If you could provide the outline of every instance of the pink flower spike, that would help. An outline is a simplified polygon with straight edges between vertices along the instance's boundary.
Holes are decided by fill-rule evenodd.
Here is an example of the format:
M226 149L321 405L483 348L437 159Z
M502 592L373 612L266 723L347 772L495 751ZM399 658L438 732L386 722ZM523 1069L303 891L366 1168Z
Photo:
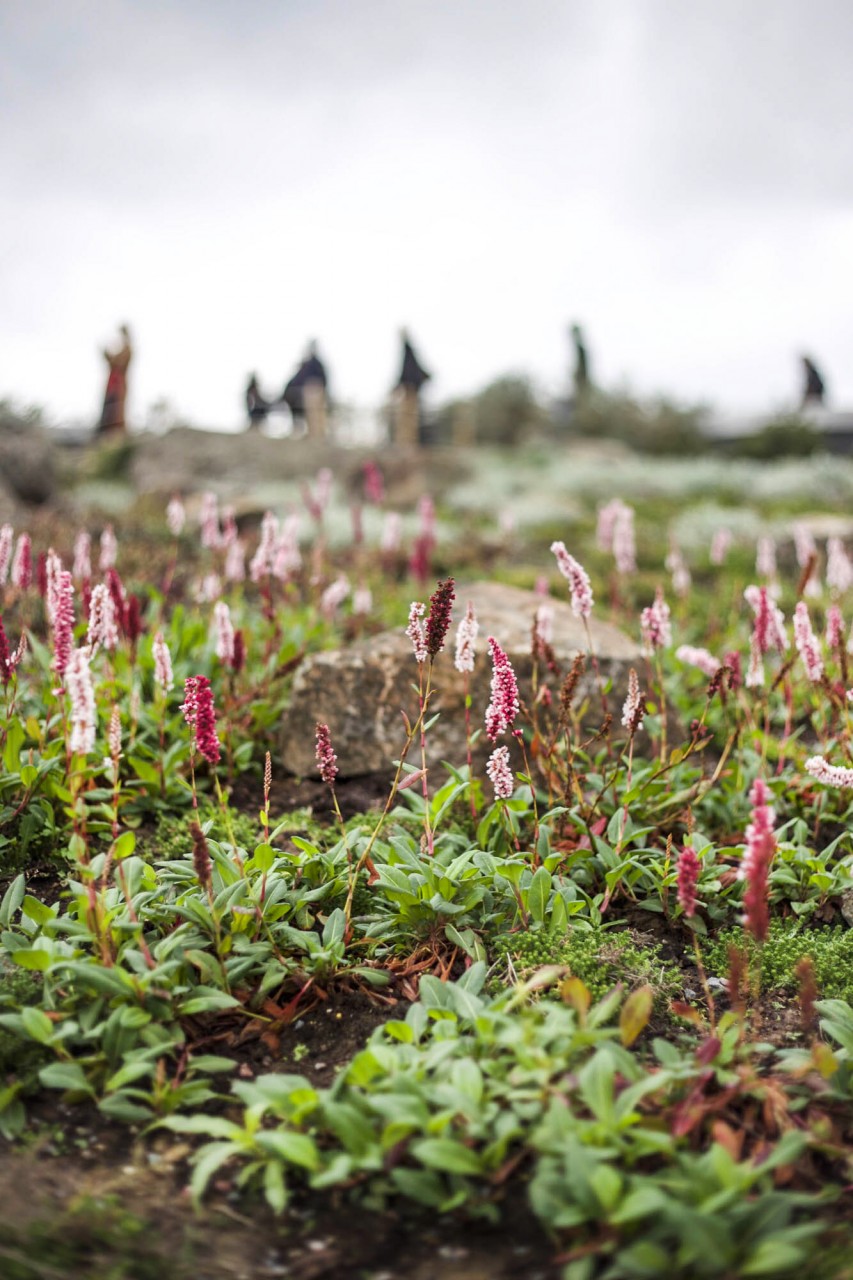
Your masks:
M167 526L170 532L174 537L178 537L181 533L184 527L186 519L185 509L180 497L178 494L173 494L167 505L166 512L166 518Z
M24 532L18 538L12 563L11 574L12 584L20 590L26 590L32 584L32 556L30 536Z
M118 546L112 525L108 524L104 528L101 535L100 542L99 569L103 572L115 566L117 556Z
M802 600L796 604L794 615L794 633L797 650L804 663L809 680L813 683L818 683L823 679L824 667L817 640L812 629L807 606Z
M853 584L853 565L841 539L837 537L829 537L827 541L827 555L826 578L827 584L835 594L845 594Z
M758 943L766 940L769 928L769 874L776 848L775 834L773 829L774 813L769 803L769 791L763 779L757 777L749 794L753 806L752 821L746 828L746 838L747 844L739 875L747 882L743 900L744 910L744 924Z
M426 630L426 624L424 620L425 606L422 602L411 602L408 624L406 630L406 634L412 642L415 657L419 665L425 662L428 656Z
M92 578L91 555L91 538L87 530L80 530L75 538L72 576L78 583Z
M452 607L455 599L455 580L451 576L445 580L440 580L430 599L430 608L426 623L426 642L428 655L432 661L437 657L444 645L451 620Z
M777 571L776 546L775 539L767 535L759 537L757 544L756 565L756 572L759 576L772 579L776 577Z
M53 668L61 678L65 671L71 654L73 640L74 616L73 598L74 590L70 571L60 569L56 590L56 603L53 626L54 636L54 649Z
M514 779L509 760L509 750L505 744L496 748L491 755L486 766L486 771L493 785L496 799L510 799L514 789Z
M679 904L682 908L685 916L691 918L695 913L697 899L696 892L700 871L700 863L697 855L691 846L684 846L679 854L677 866L677 896Z
M380 547L383 553L390 555L399 550L402 538L402 518L398 512L388 512L385 517L381 536Z
M517 683L514 671L508 658L494 637L489 637L487 642L493 665L491 684L491 699L486 711L485 720L486 733L491 742L495 743L500 735L511 729L520 708Z
M819 781L825 785L841 789L853 788L853 768L830 765L823 756L814 756L806 760L805 765L806 771Z
M672 586L676 596L682 599L688 595L692 582L692 578L688 567L680 548L673 544L665 560L665 567L672 573Z
M79 648L70 653L65 670L65 685L71 704L71 732L68 742L68 749L71 754L91 755L95 745L96 723L95 701L89 665L89 654L87 648Z
M617 515L613 536L613 552L617 570L621 574L630 574L636 572L636 548L634 528L634 514L633 509L623 504Z
M230 582L243 582L246 576L245 561L245 550L241 541L237 540L230 544L227 549L224 571L225 579Z
M454 664L457 670L461 672L473 672L474 666L475 646L479 628L473 604L468 602L465 614L457 628L455 657Z
M0 680L6 688L12 676L13 668L5 629L2 620L0 616Z
M831 604L827 610L826 621L826 641L828 649L832 652L840 652L844 639L844 624L843 617L840 607L836 604Z
M351 587L349 580L345 575L341 575L323 591L320 601L320 610L324 618L328 620L333 619L338 609L350 593Z
M214 624L216 636L216 655L219 660L229 665L233 662L234 650L234 629L228 604L218 600L214 606Z
M208 549L218 549L222 543L219 520L218 499L216 494L212 492L207 492L203 494L200 512L201 540L202 547Z
M624 703L621 723L629 732L632 737L642 727L643 719L643 709L642 698L636 670L632 667L629 671L628 686L628 692Z
M152 649L154 661L154 679L165 694L174 687L174 681L170 651L161 632L158 631L154 638Z
M271 511L267 511L263 517L261 523L259 544L250 564L250 579L257 584L272 572L279 527L278 519Z
M587 618L590 616L594 601L589 577L583 568L567 551L563 542L557 540L551 544L551 552L555 555L559 569L570 585L572 611L575 616Z
M650 656L655 650L669 646L672 641L672 633L669 608L664 599L662 587L657 586L654 602L642 610L641 617L641 631L645 652Z
M773 647L783 654L790 644L785 629L784 615L771 598L767 587L751 585L744 590L744 597L754 611L753 635L759 654L765 654Z
M193 731L193 744L210 764L217 764L220 758L220 745L216 735L213 696L209 679L202 675L188 677L185 682L185 700L181 708L187 723Z
M44 595L46 615L50 626L54 626L55 615L58 603L58 589L59 575L62 569L61 559L53 549L49 548L45 556L44 565L45 589Z
M711 679L717 672L722 664L707 649L688 645L682 645L676 650L675 655L678 660L697 667Z
M87 643L92 652L98 645L109 651L115 650L119 642L119 635L114 598L105 584L97 584L92 591L89 608Z
M733 536L728 528L723 527L716 530L713 535L710 550L710 563L715 566L723 566L729 550L733 542Z
M4 586L7 582L14 538L14 530L10 524L6 523L0 527L0 586Z
M335 781L338 774L337 757L332 747L329 728L327 724L317 723L316 728L316 743L315 756L319 772L322 779L328 786L334 786Z

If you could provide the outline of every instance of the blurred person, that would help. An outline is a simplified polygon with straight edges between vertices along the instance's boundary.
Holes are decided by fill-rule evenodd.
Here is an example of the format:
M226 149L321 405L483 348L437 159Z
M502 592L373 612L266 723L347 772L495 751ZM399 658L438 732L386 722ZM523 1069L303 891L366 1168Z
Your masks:
M120 346L113 351L105 348L102 353L109 368L102 412L98 428L99 434L126 431L127 372L133 354L128 325L120 325L119 332L122 340Z
M393 406L394 443L406 446L413 446L419 443L421 435L420 402L420 392L423 385L432 376L421 364L413 348L407 330L402 329L400 335L403 346L401 374L393 390L394 401Z
M285 386L281 399L291 410L294 427L304 423L308 436L317 439L325 439L327 432L327 408L328 380L325 367L318 355L316 342L312 341L309 345L305 356L294 375Z
M573 324L570 331L574 347L575 361L573 376L574 400L575 407L582 402L590 389L591 385L588 354L581 327L577 324Z
M258 427L266 420L271 407L270 402L264 397L259 388L256 374L252 372L245 393L245 400L250 429Z
M810 357L802 354L801 361L803 380L803 387L801 403L801 409L820 407L824 404L826 390L824 381L818 369Z

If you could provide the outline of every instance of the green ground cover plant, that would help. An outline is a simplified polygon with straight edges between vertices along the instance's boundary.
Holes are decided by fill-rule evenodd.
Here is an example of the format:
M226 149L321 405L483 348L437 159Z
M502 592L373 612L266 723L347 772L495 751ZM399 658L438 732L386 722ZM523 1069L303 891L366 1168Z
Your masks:
M409 548L383 504L375 467L366 491L383 538L335 548L325 536L334 478L322 473L305 495L307 520L271 512L249 533L208 494L192 531L177 497L125 581L118 573L122 544L110 526L56 548L0 528L0 867L0 1134L20 1143L45 1097L94 1113L147 1143L168 1132L188 1140L189 1184L199 1200L223 1183L282 1212L295 1196L347 1195L378 1214L392 1205L501 1221L508 1196L525 1198L569 1280L599 1277L789 1275L802 1269L839 1277L849 1206L853 1032L849 931L843 910L853 887L848 619L853 567L840 538L822 547L795 522L790 545L736 546L723 522L701 550L681 548L648 505L590 499L572 543L527 544L528 571L546 579L531 637L532 677L520 684L510 658L459 604L451 568L437 560L433 503L422 501ZM302 657L386 626L406 630L418 715L400 722L400 746L377 807L345 817L334 735L317 723L314 759L326 811L274 811L278 725ZM288 1029L328 998L368 1001L388 1017L328 1084L285 1070L256 1071L254 1053L277 1054ZM427 768L439 655L448 646L465 680L479 663L492 673L488 705L466 698L467 758ZM643 652L618 695L598 670L591 620L602 614L642 641ZM547 594L566 594L588 640L567 667L555 655ZM577 695L583 672L593 673L595 697ZM472 748L488 742L489 760L480 772Z

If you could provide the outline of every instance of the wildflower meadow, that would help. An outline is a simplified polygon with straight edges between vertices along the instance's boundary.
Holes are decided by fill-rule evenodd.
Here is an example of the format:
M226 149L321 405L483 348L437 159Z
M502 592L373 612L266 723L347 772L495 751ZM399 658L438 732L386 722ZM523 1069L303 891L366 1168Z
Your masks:
M407 1250L428 1247L446 1269L410 1273L452 1276L454 1251L480 1241L496 1277L721 1277L848 1276L853 1172L853 563L844 536L815 534L787 490L758 509L757 535L720 504L685 536L695 499L688 486L662 506L651 476L643 494L579 488L565 521L549 509L517 530L494 510L474 510L463 535L435 493L407 511L389 505L378 458L354 499L325 468L288 507L243 517L211 494L175 494L139 524L101 516L79 526L0 527L0 1125L7 1167L42 1171L105 1162L115 1173L59 1221L0 1225L0 1273L17 1277L164 1274L157 1220L165 1200L191 1224L219 1210L243 1242L242 1272L227 1248L191 1234L170 1275L395 1276ZM281 767L282 719L303 662L391 630L407 640L415 714L399 714L399 747L382 776L348 777L332 723L315 722L311 777L292 778ZM530 677L479 623L465 584L484 573L530 589ZM463 752L438 768L429 756L444 652L465 682ZM623 690L598 662L597 623L610 622L637 645ZM566 662L555 633L554 602L569 604L587 639ZM129 1170L156 1171L158 1196L136 1201ZM477 672L488 675L488 702L474 693Z

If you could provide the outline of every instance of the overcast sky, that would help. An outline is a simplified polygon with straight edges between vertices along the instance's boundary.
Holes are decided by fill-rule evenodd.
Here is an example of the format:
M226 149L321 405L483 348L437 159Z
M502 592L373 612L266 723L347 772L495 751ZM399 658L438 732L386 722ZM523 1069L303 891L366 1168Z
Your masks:
M597 382L712 404L722 413L781 408L797 399L799 351L814 353L836 406L853 408L853 74L853 4L846 0L297 0L3 0L0 11L0 394L43 404L59 419L95 419L103 392L102 347L123 319L133 327L130 417L141 425L152 402L163 396L198 426L239 425L247 373L278 393L309 338L317 337L338 397L367 404L381 401L398 372L397 329L406 323L434 380L433 401L474 390L507 370L528 372L545 394L560 393L570 376L569 323L584 323Z

